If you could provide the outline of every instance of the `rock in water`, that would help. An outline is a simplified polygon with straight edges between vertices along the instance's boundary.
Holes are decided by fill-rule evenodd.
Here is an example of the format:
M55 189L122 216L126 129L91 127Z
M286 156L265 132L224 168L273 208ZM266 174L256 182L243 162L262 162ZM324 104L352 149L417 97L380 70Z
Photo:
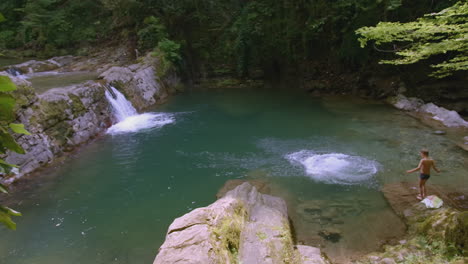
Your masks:
M300 263L307 264L325 264L329 263L322 255L320 249L318 248L307 246L301 245L297 245L297 249L302 257L301 261L303 261Z
M396 96L388 98L387 102L391 104L398 109L428 115L433 119L441 122L444 126L449 127L468 127L468 122L463 119L456 111L451 111L444 108L431 103L424 104L424 102L417 98L408 98L400 94Z
M334 243L338 242L341 238L341 231L337 229L333 228L327 228L325 229L320 231L319 234L319 235L328 240Z
M424 103L421 99L415 98L414 97L408 98L403 95L400 94L396 96L388 98L387 101L395 107L401 110L412 111L418 111L419 108L424 105Z
M297 251L294 246L288 219L286 204L281 198L259 193L252 185L246 182L227 193L224 197L207 207L196 209L177 219L170 226L165 240L153 264L186 263L184 264L253 263L271 264L282 263L329 263L316 247L299 246Z

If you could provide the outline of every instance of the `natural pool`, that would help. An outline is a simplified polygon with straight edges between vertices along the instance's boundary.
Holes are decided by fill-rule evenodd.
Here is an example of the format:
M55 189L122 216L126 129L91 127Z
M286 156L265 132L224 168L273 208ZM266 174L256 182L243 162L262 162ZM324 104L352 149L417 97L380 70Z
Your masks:
M390 210L379 189L385 183L406 180L416 181L417 174L406 175L404 171L417 165L419 148L428 147L443 172L431 178L430 183L446 184L467 192L468 155L445 136L433 135L433 130L407 115L381 103L341 97L312 98L301 92L265 89L261 90L225 90L189 91L176 97L155 111L168 114L173 118L173 122L157 128L131 133L108 135L93 142L65 160L63 164L44 171L40 179L33 179L23 183L35 187L19 190L13 195L19 204L14 208L23 212L24 216L17 219L18 231L2 231L0 246L0 263L16 264L135 263L152 263L169 225L175 218L197 207L206 206L214 201L216 193L228 179L244 178L265 180L272 183L272 192L286 199L296 229L298 242L321 243L332 259L341 260L350 254L374 250L384 240L402 232L402 225ZM342 238L335 243L323 240L317 235L325 226L341 230ZM303 208L313 212L314 207L327 208L328 222L316 222L313 214L304 214Z
M28 81L30 81L32 85L37 93L43 93L50 89L57 88L65 87L85 82L91 80L95 80L98 78L98 74L95 72L78 71L76 72L44 72L34 73L26 76Z

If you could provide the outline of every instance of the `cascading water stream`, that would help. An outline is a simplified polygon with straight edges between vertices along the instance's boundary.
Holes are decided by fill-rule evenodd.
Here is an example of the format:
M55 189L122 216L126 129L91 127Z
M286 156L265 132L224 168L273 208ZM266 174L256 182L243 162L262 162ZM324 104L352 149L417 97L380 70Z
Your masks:
M125 96L116 89L111 86L105 91L105 95L107 99L111 104L112 105L113 113L118 122L122 122L123 121L127 118L138 114L136 110L131 103L131 102L126 99Z
M140 130L164 126L164 125L175 122L172 114L164 113L147 113L139 114L130 102L125 98L126 97L111 85L105 92L105 95L112 107L112 112L117 121L118 122L108 129L107 133L112 134L119 134L131 132L136 132Z

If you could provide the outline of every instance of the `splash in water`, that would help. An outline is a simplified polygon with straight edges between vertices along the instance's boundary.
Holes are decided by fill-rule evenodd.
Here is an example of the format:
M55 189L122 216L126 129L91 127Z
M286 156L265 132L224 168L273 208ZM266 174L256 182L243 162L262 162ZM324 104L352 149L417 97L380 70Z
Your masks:
M322 154L307 150L304 150L286 155L286 157L291 163L303 165L306 175L317 181L334 184L357 184L365 182L369 180L378 172L380 165L378 162L358 156L347 155L340 153L328 153Z
M136 110L132 105L130 101L127 100L123 94L113 87L110 87L105 93L106 98L110 102L114 116L118 122L110 127L107 132L109 134L119 134L131 132L136 132L145 129L160 127L175 122L174 118L172 114L164 113L148 113L138 114Z

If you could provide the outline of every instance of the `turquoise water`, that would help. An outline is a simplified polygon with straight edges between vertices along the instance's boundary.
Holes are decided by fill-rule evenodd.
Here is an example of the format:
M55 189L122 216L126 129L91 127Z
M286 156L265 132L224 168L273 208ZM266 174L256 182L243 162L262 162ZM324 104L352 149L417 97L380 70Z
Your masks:
M418 165L418 149L428 147L444 172L431 178L430 182L448 184L467 192L468 155L445 137L432 134L432 130L410 117L383 104L350 98L331 97L319 99L308 97L305 93L266 90L226 90L190 91L175 97L154 111L172 114L175 121L162 127L132 133L104 136L67 158L64 162L44 171L39 179L26 180L13 196L17 204L14 208L23 212L24 216L17 219L18 231L1 230L0 251L0 263L16 264L135 263L152 263L169 225L174 219L197 207L205 206L215 201L215 195L227 180L240 178L258 179L270 182L272 193L286 198L299 242L322 246L333 259L340 260L350 255L376 249L381 241L402 232L404 228L388 207L379 190L383 184L403 180L417 181L417 174L408 175L403 172ZM316 222L301 209L317 206L325 207L333 222ZM341 230L342 237L337 243L325 240L318 235L322 229L330 227ZM326 168L320 167L314 158L325 158ZM290 158L293 153L300 157L295 160Z

